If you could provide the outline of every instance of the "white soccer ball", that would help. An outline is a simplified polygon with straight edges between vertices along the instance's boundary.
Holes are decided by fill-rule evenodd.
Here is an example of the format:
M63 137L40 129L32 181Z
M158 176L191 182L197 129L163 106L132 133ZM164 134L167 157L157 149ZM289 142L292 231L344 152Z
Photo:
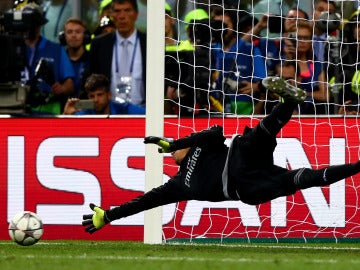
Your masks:
M15 215L10 222L8 230L10 236L13 241L20 245L25 246L29 246L34 244L39 241L43 234L43 224L40 217L36 214L32 212L28 211L24 211Z

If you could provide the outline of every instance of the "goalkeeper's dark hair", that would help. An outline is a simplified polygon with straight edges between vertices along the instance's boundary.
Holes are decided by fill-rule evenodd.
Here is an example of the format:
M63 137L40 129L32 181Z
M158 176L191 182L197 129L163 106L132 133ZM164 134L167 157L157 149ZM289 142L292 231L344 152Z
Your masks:
M86 79L85 86L85 91L88 93L93 92L100 89L103 90L107 91L105 92L110 92L110 82L106 75L100 74L92 74Z
M113 8L115 4L121 4L130 3L137 12L138 12L138 7L137 0L113 0L111 4L111 8Z

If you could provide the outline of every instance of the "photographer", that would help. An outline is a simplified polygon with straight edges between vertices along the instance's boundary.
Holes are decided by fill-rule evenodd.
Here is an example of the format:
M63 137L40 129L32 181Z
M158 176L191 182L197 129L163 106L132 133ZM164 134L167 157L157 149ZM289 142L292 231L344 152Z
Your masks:
M330 59L327 59L327 44L328 38L334 33L328 33L329 26L327 24L324 31L319 23L321 20L321 15L327 13L328 13L327 18L330 14L334 14L336 11L336 6L335 1L323 0L316 0L314 2L313 19L314 23L313 48L316 59L322 62Z
M42 26L46 24L48 20L44 16L42 9L37 5L32 3L24 6L13 12L21 12L24 18L26 13L31 19L31 24L27 26L25 33L25 39L27 59L27 65L22 75L22 81L31 86L31 90L29 102L32 109L31 113L34 115L54 115L61 114L65 103L67 99L74 91L74 86L73 79L75 76L72 65L67 54L61 45L50 41L43 37L40 33Z
M328 72L329 76L329 82L333 89L334 87L338 87L339 95L338 104L340 109L336 113L344 115L358 115L360 112L360 106L359 102L360 98L360 65L359 61L360 53L360 49L359 45L360 39L360 11L356 10L349 18L343 29L344 33L343 37L345 41L341 48L340 54L341 60L341 68L338 68L334 63L330 63Z
M188 13L185 17L186 30L188 35L188 39L180 42L176 47L177 51L167 51L166 73L165 94L166 103L165 114L179 114L183 116L199 116L209 111L209 106L210 102L208 97L209 93L209 87L211 79L210 52L209 48L211 40L209 21L209 16L205 10L201 9L195 9Z
M212 19L218 21L225 23L227 31L223 34L223 41L215 43L212 50L214 54L216 73L217 73L216 82L216 88L225 94L224 101L226 113L232 113L244 115L252 114L254 109L254 105L260 96L259 81L266 76L266 65L259 49L250 43L245 41L239 37L239 30L240 26L238 22L239 15L237 10L219 7L213 10Z
M260 0L255 3L252 10L253 14L255 15L258 20L261 20L263 14L271 14L275 15L279 18L284 18L289 11L290 11L292 7L299 7L298 2L299 1L293 0ZM262 30L260 35L266 37L271 38L280 38L281 36L281 31L271 31L271 29L267 27L266 27L260 30Z
M288 36L290 31L297 25L299 21L309 21L309 16L305 11L297 7L294 7L289 10L284 18L279 15L271 14L266 14L261 17L259 21L247 14L241 19L239 23L243 28L238 30L244 33L241 38L245 41L254 43L252 45L259 47L261 53L266 59L267 75L273 76L276 72L276 66L280 61L280 55L284 53L285 50L291 50L295 52L295 46L286 46L283 38ZM280 38L270 38L265 36L261 36L261 32L266 29L271 32L275 32L280 34Z

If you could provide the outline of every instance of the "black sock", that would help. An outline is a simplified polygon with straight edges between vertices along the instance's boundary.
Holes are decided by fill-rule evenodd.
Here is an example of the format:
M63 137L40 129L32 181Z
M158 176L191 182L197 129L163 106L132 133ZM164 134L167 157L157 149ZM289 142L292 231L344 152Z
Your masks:
M304 189L317 186L326 186L346 178L356 174L360 172L360 164L358 161L357 163L351 164L338 165L330 166L326 168L317 170L313 170L308 168L300 169L294 177L294 184L297 189Z
M360 162L356 162L358 163L330 166L326 169L325 170L324 175L324 179L325 185L331 184L340 180L351 176L356 174L360 172Z

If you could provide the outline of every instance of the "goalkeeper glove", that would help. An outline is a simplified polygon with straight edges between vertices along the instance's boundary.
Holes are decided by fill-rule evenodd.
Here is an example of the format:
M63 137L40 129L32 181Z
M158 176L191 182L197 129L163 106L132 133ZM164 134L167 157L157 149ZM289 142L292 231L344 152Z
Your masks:
M148 143L155 144L156 144L161 147L158 150L159 153L169 153L173 151L172 149L173 143L167 139L153 136L147 136L149 137L145 137L144 142L146 144L150 144Z
M90 207L95 213L93 214L83 215L83 220L82 225L85 226L85 231L90 233L91 234L100 229L105 225L111 221L107 218L105 210L97 206L96 206L92 203L90 203Z

